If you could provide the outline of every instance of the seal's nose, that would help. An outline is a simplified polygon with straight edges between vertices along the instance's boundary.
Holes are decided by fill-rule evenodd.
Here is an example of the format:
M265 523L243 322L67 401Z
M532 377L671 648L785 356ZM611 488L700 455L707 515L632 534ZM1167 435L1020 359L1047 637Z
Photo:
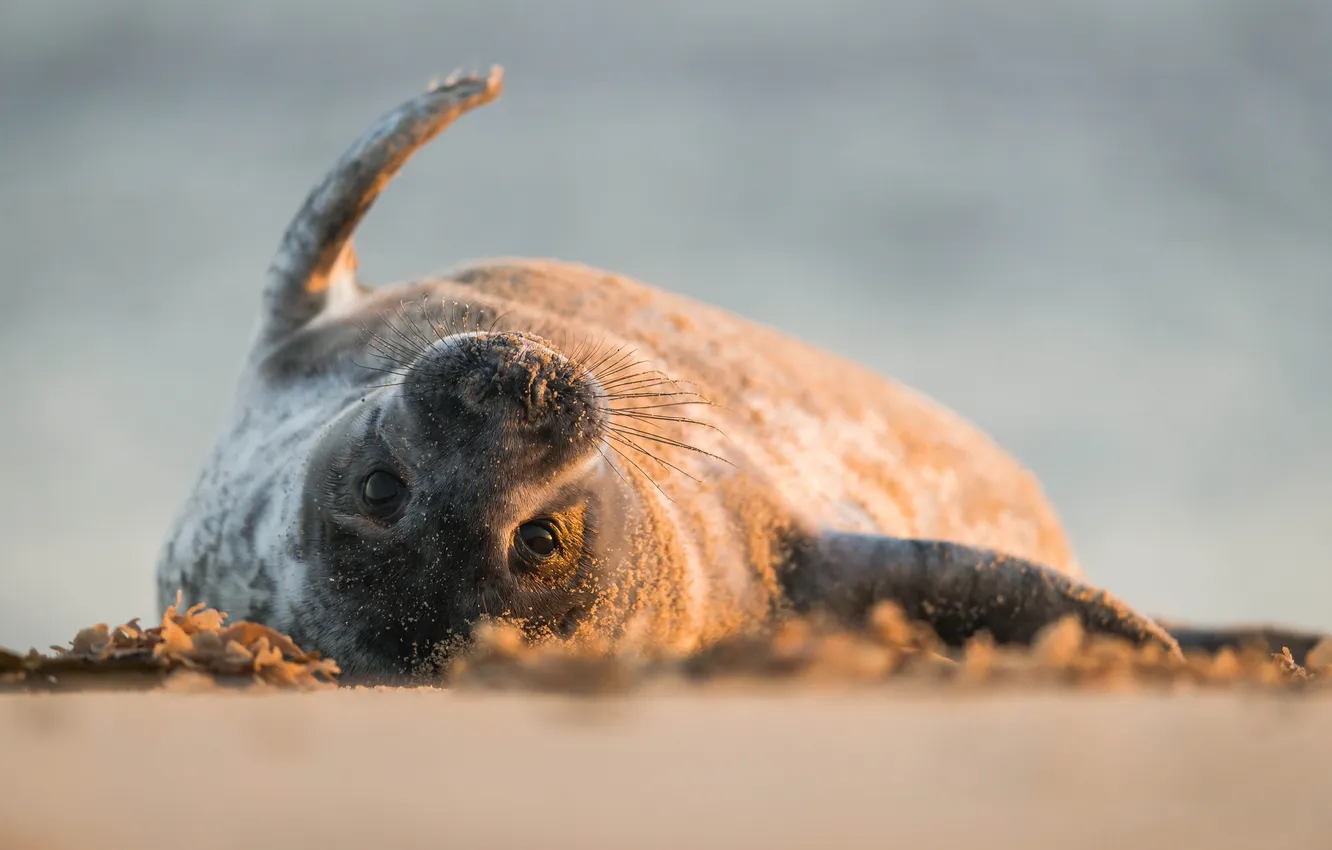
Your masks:
M418 359L398 390L407 416L427 439L441 446L454 446L509 471L504 474L519 477L544 475L575 458L593 453L608 433L610 413L601 384L585 365L562 354L552 345L534 334L504 331L457 334L438 340Z
M483 343L475 348L472 368L461 382L460 393L464 401L476 411L498 412L501 407L509 414L515 413L529 420L537 420L549 414L563 387L567 391L574 380L573 369L567 360L540 342L519 334L499 333L487 335Z

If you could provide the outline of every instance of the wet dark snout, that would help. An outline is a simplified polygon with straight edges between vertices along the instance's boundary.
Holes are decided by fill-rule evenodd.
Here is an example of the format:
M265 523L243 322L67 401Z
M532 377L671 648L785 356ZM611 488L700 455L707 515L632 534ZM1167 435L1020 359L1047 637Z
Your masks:
M503 433L505 443L522 434L545 445L560 444L571 448L600 439L606 417L599 383L540 337L520 333L502 332L458 335L439 341L414 368L410 384L416 403L431 411L429 417L474 431L479 439L488 432Z
M575 402L579 377L576 370L564 357L537 340L515 334L490 334L470 345L474 350L474 362L460 382L459 393L464 402L479 412L512 416L534 424L555 415L568 405L560 402Z

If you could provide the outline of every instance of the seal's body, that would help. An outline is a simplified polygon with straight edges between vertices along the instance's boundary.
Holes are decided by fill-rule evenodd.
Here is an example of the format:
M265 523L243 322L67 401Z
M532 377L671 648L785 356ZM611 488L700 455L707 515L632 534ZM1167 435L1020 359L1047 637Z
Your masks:
M232 417L165 545L158 569L161 603L185 596L292 633L300 643L334 656L350 674L399 675L486 616L512 618L532 635L640 642L680 652L767 622L784 610L822 608L852 620L878 599L893 599L951 639L986 629L1002 640L1023 640L1055 618L1072 612L1090 627L1176 648L1173 639L1151 621L1083 582L1056 515L1030 474L973 426L925 397L839 358L717 309L595 269L552 261L496 261L464 267L440 278L369 290L356 282L350 235L380 190L411 153L463 112L497 96L498 73L439 86L389 115L348 151L294 220L270 273L265 312Z

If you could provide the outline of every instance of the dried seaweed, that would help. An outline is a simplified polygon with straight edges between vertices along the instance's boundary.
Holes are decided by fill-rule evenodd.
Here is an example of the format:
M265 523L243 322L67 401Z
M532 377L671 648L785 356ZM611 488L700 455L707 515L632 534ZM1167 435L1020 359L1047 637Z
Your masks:
M984 633L960 647L946 646L926 624L910 621L897 606L885 602L873 610L862 629L847 630L815 617L787 619L762 632L740 634L685 655L665 655L619 651L592 643L530 642L516 625L488 621L477 629L471 646L451 654L441 667L417 683L466 688L594 694L621 693L663 682L699 686L730 682L871 686L905 684L967 688L1024 687L1189 689L1194 688L1243 688L1293 692L1325 689L1332 681L1332 640L1316 646L1301 666L1288 649L1274 654L1259 646L1171 656L1155 645L1135 646L1122 639L1087 632L1071 617L1047 627L1029 646L998 645ZM308 688L336 686L338 664L297 646L290 637L253 621L226 622L225 614L198 604L181 612L179 598L156 627L144 629L135 620L111 629L102 623L80 631L66 648L53 647L53 654L0 652L0 689L50 689L91 687L207 687L222 684Z
M155 687L178 675L208 676L217 684L313 688L333 685L340 670L334 660L321 658L318 652L304 652L288 636L261 624L245 621L226 624L227 615L200 603L182 611L179 593L176 604L168 608L158 626L144 629L136 619L113 628L101 623L79 631L66 647L52 647L52 654L44 655L34 650L23 656L0 650L0 687L44 690L89 687Z
M1246 688L1294 692L1332 684L1332 643L1311 653L1305 667L1298 664L1287 649L1274 655L1258 647L1172 657L1157 645L1136 646L1120 638L1085 632L1077 620L1069 617L1046 628L1029 646L998 645L984 633L960 647L946 647L925 624L909 621L898 607L886 602L875 609L863 630L838 629L816 619L791 619L764 633L737 636L683 657L649 657L550 643L534 647L526 645L517 629L494 624L478 632L474 648L451 661L444 674L449 684L460 688L541 690L582 693L622 691L654 682L681 681L696 685L727 682L871 685L921 683L935 686L980 687L1151 688L1169 690L1197 688Z

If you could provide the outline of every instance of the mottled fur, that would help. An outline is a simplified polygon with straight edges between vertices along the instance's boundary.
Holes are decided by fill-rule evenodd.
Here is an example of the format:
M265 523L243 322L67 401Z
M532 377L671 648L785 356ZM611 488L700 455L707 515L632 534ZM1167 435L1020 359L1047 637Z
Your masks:
M354 674L403 675L440 642L465 637L483 614L516 618L535 636L589 637L683 651L769 621L782 610L824 607L852 620L876 599L893 598L952 638L987 628L1002 639L1021 640L1062 614L1074 613L1089 626L1175 647L1169 634L1082 581L1058 519L1031 475L977 429L925 397L870 371L723 311L599 270L551 260L501 260L461 267L441 277L373 289L357 284L350 235L386 181L414 151L461 113L499 95L499 74L453 80L392 112L345 154L294 220L271 271L262 321L231 418L168 538L158 568L162 603L184 595L290 632L302 643L331 654ZM557 518L570 551L560 567L527 568L518 556L514 528L543 515ZM411 488L402 516L386 521L366 519L356 496L374 464L387 465Z

